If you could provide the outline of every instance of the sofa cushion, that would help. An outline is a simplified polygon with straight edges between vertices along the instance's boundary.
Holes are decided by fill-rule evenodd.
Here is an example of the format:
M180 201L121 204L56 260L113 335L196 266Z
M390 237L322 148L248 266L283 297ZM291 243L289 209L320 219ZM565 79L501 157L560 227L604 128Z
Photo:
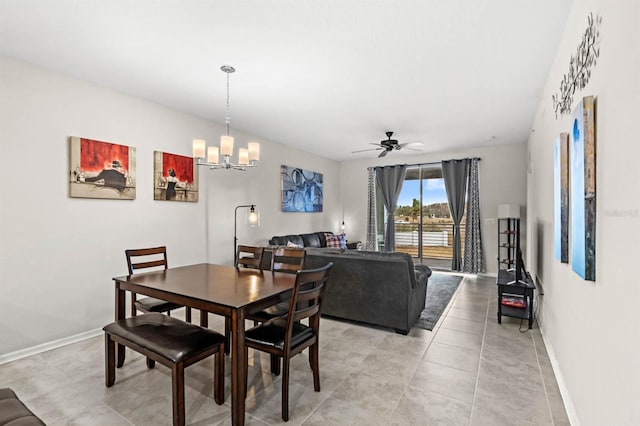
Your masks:
M311 233L307 234L302 234L300 235L304 243L304 247L322 247L321 241L317 233Z
M44 425L44 423L37 417L20 401L15 393L10 388L0 389L0 425L22 425L26 426L31 425Z
M300 235L287 235L285 236L274 236L270 241L270 245L281 246L287 246L288 242L292 242L298 246L303 247L304 245L304 241Z

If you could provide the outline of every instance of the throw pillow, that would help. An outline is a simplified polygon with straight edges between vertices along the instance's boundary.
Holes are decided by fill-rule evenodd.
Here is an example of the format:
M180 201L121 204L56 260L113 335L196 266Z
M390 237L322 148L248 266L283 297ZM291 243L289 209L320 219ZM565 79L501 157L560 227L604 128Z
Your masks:
M340 239L341 238L337 235L329 234L325 234L326 238L326 247L329 248L340 248L342 247Z
M287 242L287 247L298 248L302 248L302 246L294 243L290 241Z
M347 249L347 245L346 236L345 234L341 234L339 235L340 243L340 248L345 250Z

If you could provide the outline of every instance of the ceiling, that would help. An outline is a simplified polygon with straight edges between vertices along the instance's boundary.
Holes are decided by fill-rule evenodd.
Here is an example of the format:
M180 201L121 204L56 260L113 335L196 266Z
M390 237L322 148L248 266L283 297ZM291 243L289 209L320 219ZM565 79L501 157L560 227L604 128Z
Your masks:
M219 67L227 63L238 70L230 76L231 134L237 129L338 161L376 157L375 151L352 154L354 150L376 148L368 144L385 139L384 131L393 130L400 143L421 141L426 152L526 141L573 0L386 0L259 0L249 1L181 0L0 0L0 53L220 123L225 119L226 76ZM219 135L193 135L213 142ZM405 150L389 154L401 157Z

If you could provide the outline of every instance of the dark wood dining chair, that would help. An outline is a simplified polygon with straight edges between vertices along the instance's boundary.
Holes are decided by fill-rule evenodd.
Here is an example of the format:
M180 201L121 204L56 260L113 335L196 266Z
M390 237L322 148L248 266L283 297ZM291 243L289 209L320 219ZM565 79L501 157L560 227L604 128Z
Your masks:
M237 249L235 266L240 266L248 268L260 269L264 251L264 247L259 247L243 245L238 245Z
M137 249L129 249L125 250L125 254L127 262L129 275L132 275L140 270L159 269L168 269L167 251L165 246ZM171 311L177 309L184 307L178 304L151 297L145 297L138 299L136 293L131 293L131 316L136 316L138 311L145 313L157 312L161 313L165 313L170 316ZM186 306L185 317L187 322L191 322L191 309Z
M285 317L274 318L245 332L246 358L248 360L248 348L262 351L271 354L273 364L274 357L278 362L282 358L282 419L288 422L289 414L288 400L289 385L290 359L309 347L309 360L313 374L314 388L316 392L320 392L319 363L319 343L320 309L322 297L326 281L333 264L330 262L323 267L310 270L301 270L296 273L296 282L291 294L288 313ZM248 375L248 361L244 365L245 383L246 390ZM305 325L300 321L307 317L309 326Z
M116 361L115 348L116 343L126 346L146 356L148 368L154 368L156 361L171 369L172 387L173 425L185 425L185 409L184 368L215 354L214 399L221 406L224 402L224 353L225 337L217 332L159 313L146 313L141 315L116 321L104 327L105 335L105 387L112 387L115 382Z
M305 250L300 248L279 247L272 250L271 265L271 271L276 272L295 273L303 268L305 256ZM285 301L264 309L261 311L248 315L247 319L254 321L254 325L264 322L276 317L286 315L289 309L289 304Z

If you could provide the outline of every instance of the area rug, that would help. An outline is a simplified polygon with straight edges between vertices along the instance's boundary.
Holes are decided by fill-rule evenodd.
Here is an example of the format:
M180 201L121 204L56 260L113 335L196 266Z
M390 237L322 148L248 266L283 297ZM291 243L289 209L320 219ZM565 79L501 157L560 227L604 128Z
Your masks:
M429 279L427 285L427 289L425 307L420 316L415 326L423 329L432 330L457 289L463 277L462 276L433 273Z

